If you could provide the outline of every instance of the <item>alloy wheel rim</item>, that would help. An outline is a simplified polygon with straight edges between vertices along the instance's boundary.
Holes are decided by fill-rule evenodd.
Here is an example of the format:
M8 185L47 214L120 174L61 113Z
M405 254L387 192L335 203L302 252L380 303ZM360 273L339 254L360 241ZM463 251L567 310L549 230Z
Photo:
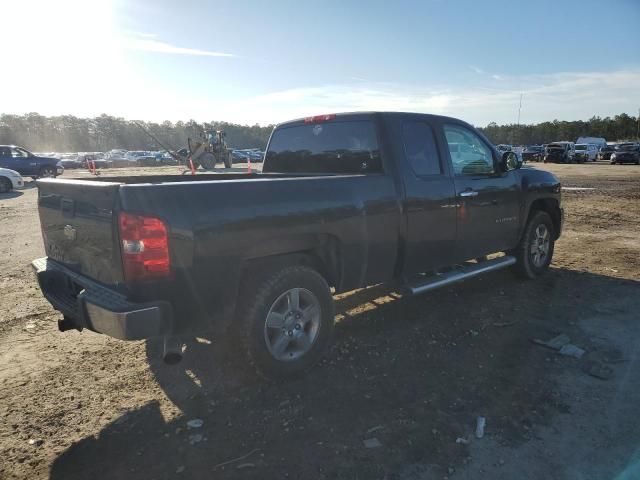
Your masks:
M548 228L543 224L539 224L535 229L530 248L530 253L534 266L541 267L545 264L549 255L550 245L550 236Z
M280 295L273 303L267 315L264 325L264 339L269 352L277 361L292 361L298 359L309 352L317 338L320 329L321 319L321 313L320 302L312 292L303 288L292 288Z

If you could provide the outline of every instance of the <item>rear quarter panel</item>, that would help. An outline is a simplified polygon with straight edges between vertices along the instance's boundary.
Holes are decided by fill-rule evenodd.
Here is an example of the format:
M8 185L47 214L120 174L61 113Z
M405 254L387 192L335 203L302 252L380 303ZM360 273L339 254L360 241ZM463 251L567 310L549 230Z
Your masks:
M169 225L172 267L175 275L171 295L179 310L192 312L193 318L226 317L234 309L236 297L250 296L253 292L237 292L244 265L254 259L302 251L321 247L328 242L337 247L339 274L336 290L342 291L391 279L397 260L400 211L393 180L385 175L339 176L266 179L227 180L186 184L138 185L121 186L120 203L123 210L158 216Z

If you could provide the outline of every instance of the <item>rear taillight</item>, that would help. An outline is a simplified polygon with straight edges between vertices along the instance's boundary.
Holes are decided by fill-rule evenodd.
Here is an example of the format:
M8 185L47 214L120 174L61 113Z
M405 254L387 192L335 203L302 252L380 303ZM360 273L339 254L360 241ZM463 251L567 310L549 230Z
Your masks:
M305 124L312 123L327 122L326 121L334 120L337 116L335 114L328 114L324 115L318 115L304 118L304 122Z
M122 258L125 278L128 282L132 282L150 279L164 278L170 275L170 264L167 229L164 223L158 218L132 214L122 211L119 216L119 228L121 243Z

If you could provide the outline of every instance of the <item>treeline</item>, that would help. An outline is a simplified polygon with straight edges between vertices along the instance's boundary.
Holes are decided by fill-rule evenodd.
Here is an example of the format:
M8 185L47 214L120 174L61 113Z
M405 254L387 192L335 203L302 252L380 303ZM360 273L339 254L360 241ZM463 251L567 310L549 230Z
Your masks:
M30 113L25 115L16 115L4 114L0 115L0 144L13 144L22 146L31 151L50 152L68 152L107 151L114 148L121 148L129 150L158 150L162 148L133 122L104 114L95 118L80 118L69 115L48 117L35 113ZM165 145L173 150L187 146L187 138L197 138L200 124L191 120L187 122L180 121L175 123L167 121L161 123L147 122L139 122ZM227 134L227 144L233 148L265 148L273 127L250 126L240 125L224 122L210 122L214 128L224 130Z
M603 118L595 116L586 121L561 121L557 120L528 125L498 125L492 122L488 126L481 129L494 144L512 144L516 145L539 144L544 144L556 141L575 141L581 136L602 137L611 142L637 139L638 119L623 113L612 117Z
M23 115L0 114L0 144L16 144L33 151L77 152L90 151L106 151L116 147L131 150L156 150L162 148L133 122L104 114L94 118L80 118L69 115L48 117L33 113ZM575 141L580 136L604 137L609 141L616 141L636 139L637 131L637 118L624 114L602 118L595 116L586 121L552 121L529 125L498 125L493 122L481 129L495 144L540 144L563 140ZM262 127L258 125L249 126L222 122L210 122L215 128L227 131L227 143L233 148L265 148L273 126ZM191 120L187 122L139 122L165 145L176 149L186 146L188 137L197 138L200 124Z

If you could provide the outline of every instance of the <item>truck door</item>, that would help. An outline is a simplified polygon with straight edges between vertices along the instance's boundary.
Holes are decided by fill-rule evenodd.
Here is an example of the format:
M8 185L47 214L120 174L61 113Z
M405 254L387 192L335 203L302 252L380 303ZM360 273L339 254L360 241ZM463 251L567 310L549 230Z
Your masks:
M451 264L454 254L456 231L456 203L454 185L448 169L439 154L432 125L421 119L403 121L401 134L405 167L402 169L405 189L404 210L406 214L407 228L404 272L409 275L425 272Z
M24 149L16 147L11 147L11 154L13 158L15 167L15 171L16 170L23 175L27 176L32 175L38 175L38 163L37 159Z
M518 170L514 170L504 173L499 171L493 148L479 135L471 129L459 124L443 124L443 131L447 146L451 144L457 144L456 150L464 154L449 153L453 176L457 201L457 220L456 261L462 261L479 257L487 254L512 248L517 242L520 211L520 182Z

